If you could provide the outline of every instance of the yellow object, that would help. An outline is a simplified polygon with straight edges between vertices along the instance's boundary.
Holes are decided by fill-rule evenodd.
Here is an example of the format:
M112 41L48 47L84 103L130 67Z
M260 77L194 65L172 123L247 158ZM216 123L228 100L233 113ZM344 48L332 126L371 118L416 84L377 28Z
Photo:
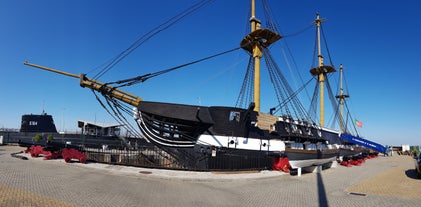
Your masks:
M56 73L64 75L75 78L79 78L80 80L80 86L83 87L89 88L104 94L104 93L109 95L132 106L138 106L142 100L140 97L136 96L100 82L93 79L88 78L83 74L78 75L58 70L26 62L24 62L24 66L25 65L37 68Z

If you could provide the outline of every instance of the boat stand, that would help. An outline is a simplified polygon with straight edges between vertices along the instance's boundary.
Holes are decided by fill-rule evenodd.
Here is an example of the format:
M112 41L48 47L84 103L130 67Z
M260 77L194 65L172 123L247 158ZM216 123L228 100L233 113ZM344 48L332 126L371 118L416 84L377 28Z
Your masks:
M321 173L323 169L334 168L338 167L337 166L337 162L333 161L335 162L331 162L319 165L310 166L301 168L297 168L297 176L301 176L303 170L304 171L310 173Z

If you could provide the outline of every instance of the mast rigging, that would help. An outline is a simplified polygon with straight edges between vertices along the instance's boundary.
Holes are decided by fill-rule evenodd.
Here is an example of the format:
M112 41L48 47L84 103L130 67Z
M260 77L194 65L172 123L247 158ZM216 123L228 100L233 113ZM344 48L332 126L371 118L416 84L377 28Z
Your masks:
M318 78L319 92L320 99L319 100L320 107L319 105L319 121L321 126L323 127L325 123L324 106L324 88L326 76L326 74L335 72L336 71L333 66L325 65L324 63L324 59L322 54L321 45L321 37L320 33L321 27L321 23L327 19L321 19L319 14L317 12L316 16L316 20L314 22L315 26L316 24L317 32L317 47L318 66L314 68L311 69L310 72L313 76L317 76Z
M139 38L126 49L119 54L108 62L104 68L93 77L93 79L98 79L110 70L127 56L148 40L150 39L159 33L169 28L182 20L196 11L210 3L215 0L202 0L183 11L177 14L161 24L154 28L150 31Z

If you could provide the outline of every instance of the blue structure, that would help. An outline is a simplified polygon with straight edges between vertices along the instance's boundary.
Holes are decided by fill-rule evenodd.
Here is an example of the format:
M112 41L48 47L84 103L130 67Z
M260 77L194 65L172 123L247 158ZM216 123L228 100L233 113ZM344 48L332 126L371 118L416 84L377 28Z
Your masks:
M348 134L341 134L340 137L343 141L352 143L368 148L385 154L388 153L388 148L382 145L365 139Z

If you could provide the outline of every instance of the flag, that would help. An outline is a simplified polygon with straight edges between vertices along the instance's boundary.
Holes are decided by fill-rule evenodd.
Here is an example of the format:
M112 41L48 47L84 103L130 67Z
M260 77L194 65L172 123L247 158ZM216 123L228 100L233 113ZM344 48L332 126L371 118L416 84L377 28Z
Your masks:
M362 128L362 122L361 122L356 119L355 118L355 123L358 127Z

